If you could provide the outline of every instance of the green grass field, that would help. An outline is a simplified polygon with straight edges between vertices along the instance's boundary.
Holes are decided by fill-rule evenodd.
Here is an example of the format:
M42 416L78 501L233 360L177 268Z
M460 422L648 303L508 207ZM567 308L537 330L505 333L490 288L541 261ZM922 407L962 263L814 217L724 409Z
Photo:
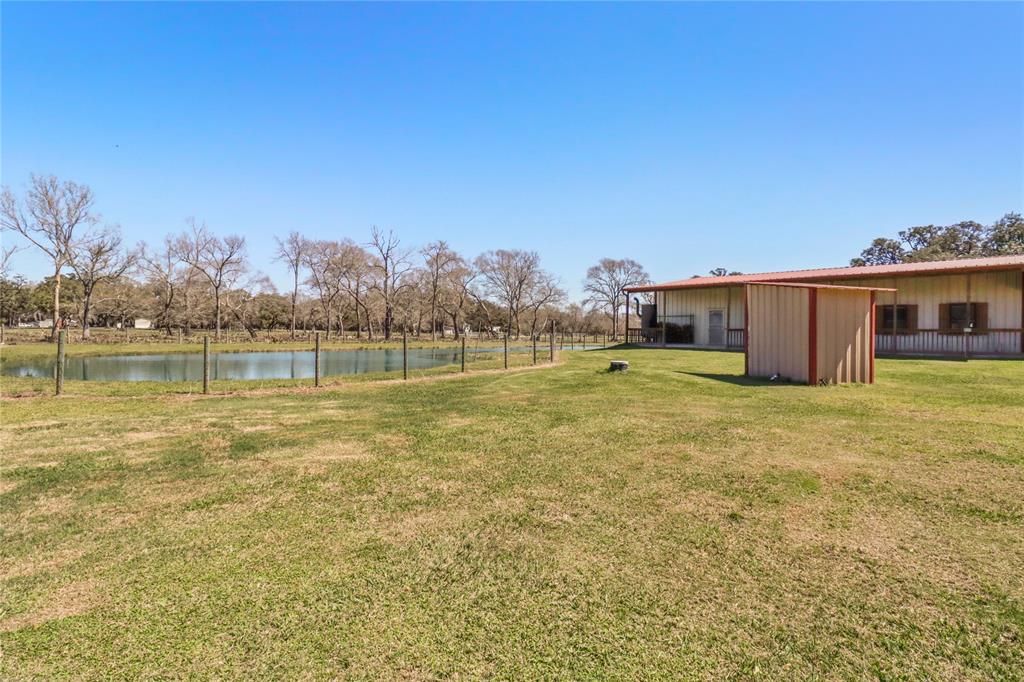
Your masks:
M337 380L320 391L283 382L258 385L224 381L217 396L196 396L187 385L68 383L67 396L49 397L49 382L2 379L2 574L0 678L102 678L637 679L744 678L1021 679L1024 675L1024 362L880 360L877 385L814 388L743 381L740 354L662 350L564 352L559 365L457 375L445 368L417 381ZM605 373L610 357L632 361L627 374Z

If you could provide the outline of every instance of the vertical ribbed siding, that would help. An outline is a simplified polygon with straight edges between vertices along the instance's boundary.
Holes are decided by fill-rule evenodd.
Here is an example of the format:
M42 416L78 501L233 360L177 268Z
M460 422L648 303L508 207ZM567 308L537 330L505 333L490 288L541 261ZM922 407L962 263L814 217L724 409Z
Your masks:
M765 377L776 374L796 382L808 382L808 326L809 314L807 290L802 288L755 285L749 285L750 338L748 348L749 375L757 377Z
M918 306L918 329L938 329L940 304L967 302L967 274L956 274L876 279L864 280L835 280L834 284L858 286L873 286L897 288L898 304ZM1022 325L1021 273L1016 271L970 273L970 298L972 302L988 304L988 327L994 329L1019 329ZM942 351L953 353L961 353L963 340L957 335L933 336L900 335L897 339L900 351L911 352L915 350ZM978 352L1008 353L1019 352L1017 337L1009 334L994 334L988 336L980 335L972 340L972 348ZM878 305L892 304L894 295L888 292L879 292Z
M870 382L871 356L871 292L818 289L817 329L817 372L819 380L828 380L834 383Z
M678 322L678 315L693 315L694 323L694 344L699 345L709 345L708 324L710 310L728 311L733 321L729 321L729 328L742 328L742 287L712 287L698 289L665 291L659 300L658 314L659 322L664 316L671 322ZM730 296L732 302L730 307Z

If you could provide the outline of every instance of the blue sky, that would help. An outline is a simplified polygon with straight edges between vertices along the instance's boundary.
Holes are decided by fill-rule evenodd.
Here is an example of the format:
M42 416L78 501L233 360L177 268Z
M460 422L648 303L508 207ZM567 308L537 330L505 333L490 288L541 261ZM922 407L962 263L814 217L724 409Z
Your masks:
M105 220L120 223L129 241L157 241L195 215L217 232L246 234L254 264L285 285L283 269L270 263L274 235L297 229L310 237L366 239L372 224L394 229L408 246L443 238L469 256L491 248L534 249L575 295L587 266L606 256L636 258L660 281L723 267L749 271L844 264L874 237L914 225L972 219L988 222L1024 204L1024 6L1017 4L455 4L4 4L2 8L2 182L20 191L33 171L92 185ZM37 278L45 271L36 255L23 253L14 268Z

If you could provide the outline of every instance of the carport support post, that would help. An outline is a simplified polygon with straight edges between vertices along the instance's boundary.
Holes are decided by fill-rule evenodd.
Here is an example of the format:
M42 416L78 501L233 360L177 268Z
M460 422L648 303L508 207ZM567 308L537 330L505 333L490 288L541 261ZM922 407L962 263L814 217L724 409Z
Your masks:
M55 391L55 395L61 395L63 391L65 368L66 338L67 332L61 329L58 334L58 338L57 361L55 379L56 384Z
M463 332L461 339L461 372L465 373L466 369L466 336Z
M208 395L210 384L210 344L209 335L204 336L203 351L203 393Z
M316 332L315 339L314 378L314 383L315 387L320 387L321 383L321 337L320 332Z

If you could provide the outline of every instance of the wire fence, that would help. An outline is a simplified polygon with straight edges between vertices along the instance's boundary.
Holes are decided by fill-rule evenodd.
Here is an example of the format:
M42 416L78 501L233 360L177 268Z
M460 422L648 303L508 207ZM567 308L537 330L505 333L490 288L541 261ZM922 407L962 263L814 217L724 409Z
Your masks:
M56 395L63 392L65 379L116 382L148 381L201 383L203 393L210 393L217 382L228 381L263 380L267 381L296 380L300 383L317 387L336 382L342 377L371 377L412 379L447 373L520 368L556 362L560 350L595 350L608 347L612 341L607 335L557 333L521 338L505 337L496 344L488 339L462 337L457 345L446 347L415 347L406 334L392 347L353 350L326 347L326 334L313 333L310 344L304 348L276 351L250 352L235 349L217 352L210 336L204 336L193 352L123 355L98 354L68 355L67 331L60 331L55 359L19 376L42 378L49 374L54 378Z

